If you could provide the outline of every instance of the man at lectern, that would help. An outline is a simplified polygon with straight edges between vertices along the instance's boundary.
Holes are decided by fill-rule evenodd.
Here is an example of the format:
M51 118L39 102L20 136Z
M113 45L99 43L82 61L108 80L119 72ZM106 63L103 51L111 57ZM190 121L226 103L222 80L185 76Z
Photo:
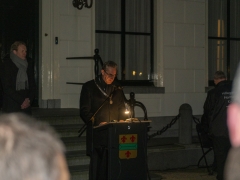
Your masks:
M101 70L101 74L94 79L85 83L82 87L80 98L80 115L82 119L87 125L87 133L86 138L87 142L87 155L91 157L89 172L89 180L102 179L107 179L107 171L106 158L104 155L106 152L105 148L101 146L101 143L99 143L99 148L92 148L92 130L93 126L98 126L115 120L119 121L128 118L125 112L125 104L124 102L125 98L119 83L115 78L117 75L117 64L112 61L108 61L103 64L103 66ZM105 134L98 134L104 138L105 138Z

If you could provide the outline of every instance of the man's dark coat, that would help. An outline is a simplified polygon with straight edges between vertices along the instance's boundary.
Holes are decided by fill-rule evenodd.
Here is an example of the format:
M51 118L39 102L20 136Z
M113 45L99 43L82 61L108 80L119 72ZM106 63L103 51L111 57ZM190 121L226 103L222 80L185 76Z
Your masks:
M36 91L36 88L34 76L34 65L31 59L28 59L28 69L27 67L28 83L29 89L21 90L17 91L16 88L16 79L18 71L18 70L17 66L13 63L11 59L9 57L4 59L1 68L1 75L0 73L3 92L3 106L2 108L4 113L19 112L23 112L29 114L31 114L31 107L29 107L25 109L21 109L21 104L24 102L25 98L29 98L30 102L32 103L34 99Z

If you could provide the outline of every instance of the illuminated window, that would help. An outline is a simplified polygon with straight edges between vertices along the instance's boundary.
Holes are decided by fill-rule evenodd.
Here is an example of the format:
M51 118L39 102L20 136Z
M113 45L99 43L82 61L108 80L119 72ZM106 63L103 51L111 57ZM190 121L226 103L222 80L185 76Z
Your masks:
M116 62L119 66L118 79L124 81L151 81L148 76L153 73L153 0L102 0L100 1L96 1L96 46L99 50L99 53L103 61L112 60Z
M238 64L240 60L240 26L239 22L240 18L239 16L240 10L240 0L209 0L208 3L208 63L209 85L213 85L213 75L217 70L221 70L225 72L229 80L233 80L236 69Z

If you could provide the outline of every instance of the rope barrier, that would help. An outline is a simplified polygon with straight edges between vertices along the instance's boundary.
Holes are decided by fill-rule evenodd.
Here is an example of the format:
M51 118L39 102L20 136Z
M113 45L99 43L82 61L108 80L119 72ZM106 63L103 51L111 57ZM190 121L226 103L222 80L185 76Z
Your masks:
M180 114L178 114L174 119L173 117L172 121L160 130L155 133L153 133L153 134L148 136L148 139L150 139L158 135L160 135L166 131L167 129L171 128L173 124L175 124L178 119L180 118Z
M148 139L150 139L158 135L160 135L166 131L170 128L172 127L172 124L173 126L180 117L180 114L179 114L174 118L173 117L172 121L160 130L155 133L154 133L150 135L148 135ZM197 124L201 123L199 122L201 121L197 118L193 116L192 115L193 121Z

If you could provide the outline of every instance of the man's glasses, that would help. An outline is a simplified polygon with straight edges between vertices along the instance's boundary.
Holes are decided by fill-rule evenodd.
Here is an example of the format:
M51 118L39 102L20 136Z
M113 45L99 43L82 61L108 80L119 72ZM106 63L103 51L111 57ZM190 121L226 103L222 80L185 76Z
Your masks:
M107 73L104 69L105 74L109 77L111 78L115 78L117 75L118 74L113 75L115 74L111 74Z

